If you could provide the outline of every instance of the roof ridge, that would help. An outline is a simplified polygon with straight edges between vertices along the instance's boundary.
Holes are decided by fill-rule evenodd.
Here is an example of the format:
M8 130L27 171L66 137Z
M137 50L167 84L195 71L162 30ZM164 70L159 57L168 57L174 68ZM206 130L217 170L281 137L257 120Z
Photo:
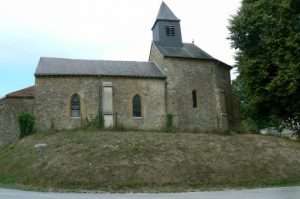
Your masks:
M68 60L83 61L98 61L113 62L129 62L144 63L150 63L150 61L136 61L132 60L134 61L126 60L113 60L97 59L84 59L70 58L54 57L40 57L40 61L42 59L53 59Z

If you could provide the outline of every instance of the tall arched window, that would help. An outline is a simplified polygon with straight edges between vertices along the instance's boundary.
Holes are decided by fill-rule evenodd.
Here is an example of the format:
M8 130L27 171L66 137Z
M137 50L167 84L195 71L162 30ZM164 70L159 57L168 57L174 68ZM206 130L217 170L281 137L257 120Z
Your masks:
M142 106L140 94L139 96L138 94L134 96L132 101L133 113L133 117L142 117Z
M71 117L80 117L80 99L78 95L76 94L72 96L71 101Z

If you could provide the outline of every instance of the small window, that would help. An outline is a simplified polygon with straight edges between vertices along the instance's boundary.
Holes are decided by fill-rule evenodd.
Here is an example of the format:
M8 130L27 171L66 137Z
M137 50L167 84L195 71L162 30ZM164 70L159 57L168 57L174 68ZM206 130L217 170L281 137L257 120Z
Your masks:
M78 95L76 94L74 95L73 96L71 100L71 117L80 117L80 99Z
M175 36L175 30L174 26L165 26L166 34L168 36Z
M142 110L141 112L142 107L140 106L142 106L141 101L141 97L139 95L135 95L133 98L132 104L133 108L133 117L142 117Z
M193 90L192 93L193 107L193 108L197 108L197 97L196 90Z

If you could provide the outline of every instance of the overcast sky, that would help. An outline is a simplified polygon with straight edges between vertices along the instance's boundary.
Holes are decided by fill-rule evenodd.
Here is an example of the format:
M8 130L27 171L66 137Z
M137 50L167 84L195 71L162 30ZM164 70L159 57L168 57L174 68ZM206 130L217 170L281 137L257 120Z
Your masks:
M0 0L0 97L10 92L34 85L34 73L40 57L56 57L85 59L118 60L147 61L148 59L152 35L151 29L162 1L158 0ZM191 43L194 39L195 44L214 57L230 65L234 65L234 51L230 46L230 42L226 39L229 33L227 29L229 19L241 5L241 0L165 0L165 2L181 21L181 25L183 41Z

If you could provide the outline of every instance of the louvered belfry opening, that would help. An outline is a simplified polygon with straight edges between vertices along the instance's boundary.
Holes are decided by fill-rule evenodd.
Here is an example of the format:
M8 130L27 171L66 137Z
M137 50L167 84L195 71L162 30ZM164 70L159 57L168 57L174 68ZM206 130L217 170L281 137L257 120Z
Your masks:
M165 26L166 34L168 36L175 36L175 29L173 25L167 25L169 26Z

